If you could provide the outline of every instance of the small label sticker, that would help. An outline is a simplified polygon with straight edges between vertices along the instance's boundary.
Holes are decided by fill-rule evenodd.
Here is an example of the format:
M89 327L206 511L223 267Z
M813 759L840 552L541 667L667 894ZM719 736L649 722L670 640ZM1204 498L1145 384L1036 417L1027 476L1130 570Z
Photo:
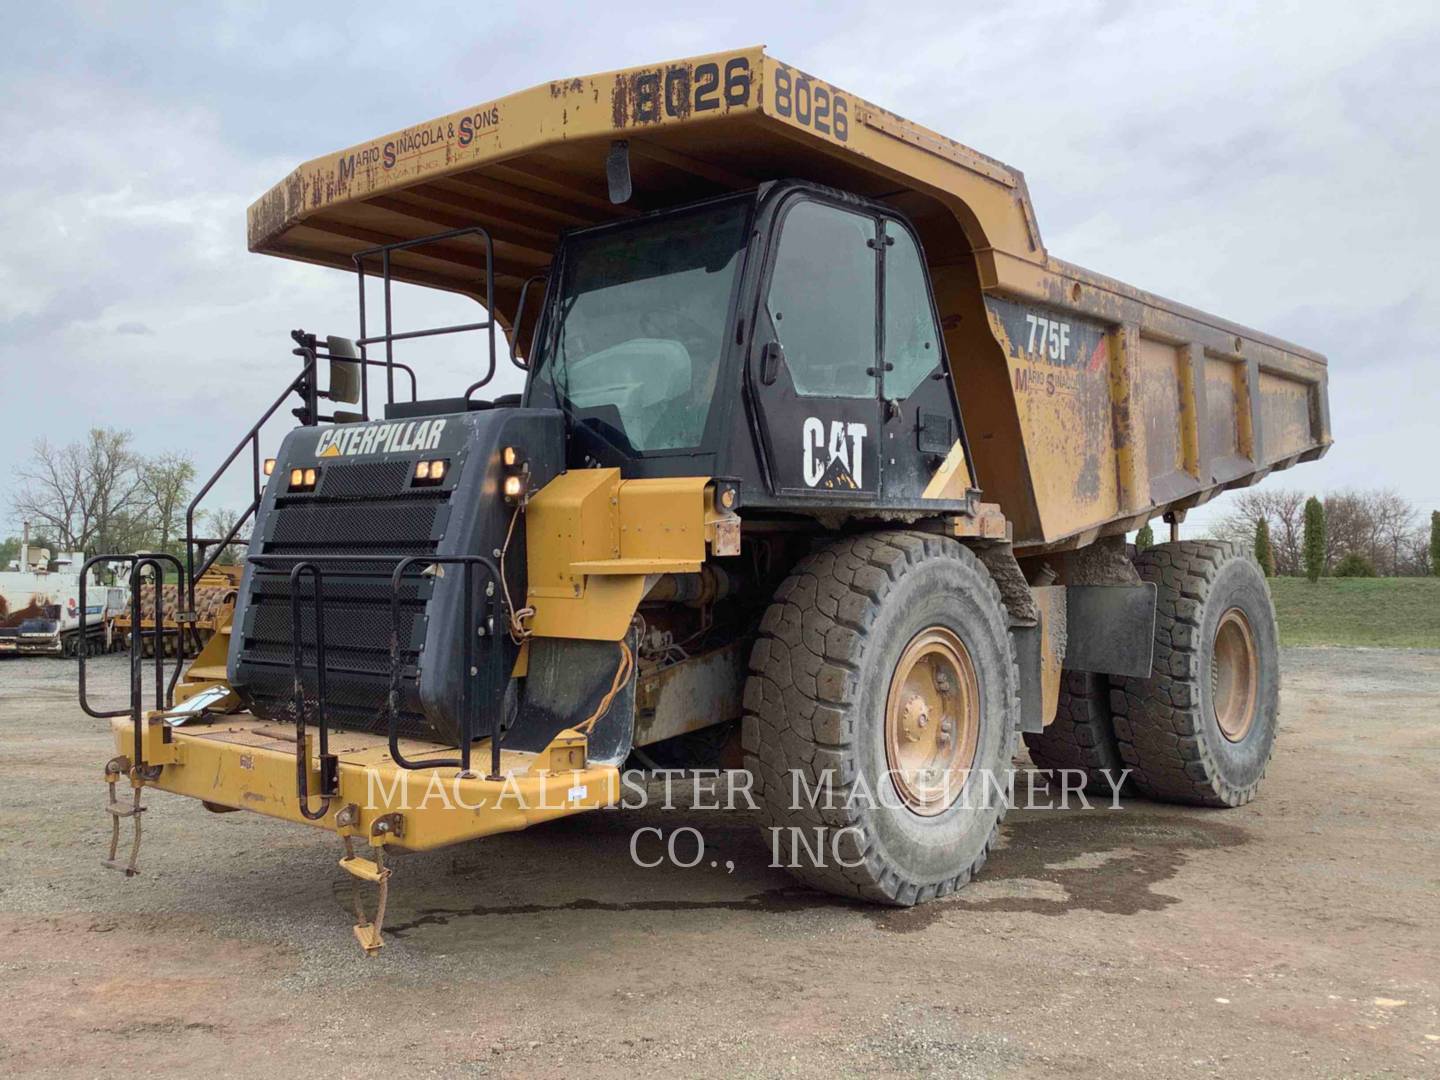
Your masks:
M588 787L584 785L578 785L568 789L568 801L579 801L585 799L588 794Z

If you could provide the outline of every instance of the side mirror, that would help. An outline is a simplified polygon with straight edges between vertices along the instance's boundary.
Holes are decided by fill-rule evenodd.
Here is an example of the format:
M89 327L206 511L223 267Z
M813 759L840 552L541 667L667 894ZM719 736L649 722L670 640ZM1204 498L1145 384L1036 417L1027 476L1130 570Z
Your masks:
M326 396L333 402L352 404L360 401L360 370L359 355L354 344L351 340L331 335L326 337L327 349L330 356L329 369L329 388Z
M760 380L765 385L772 385L778 376L781 365L785 358L783 346L777 341L770 341L763 346L760 357Z

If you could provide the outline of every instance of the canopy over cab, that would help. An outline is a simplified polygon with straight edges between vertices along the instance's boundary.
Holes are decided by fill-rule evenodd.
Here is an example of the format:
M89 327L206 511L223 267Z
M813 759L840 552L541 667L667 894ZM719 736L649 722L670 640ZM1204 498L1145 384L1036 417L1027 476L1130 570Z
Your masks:
M889 205L913 221L923 244L973 459L968 465L987 499L1001 503L1021 549L1074 547L1128 529L1163 511L1180 513L1222 491L1323 453L1331 442L1323 356L1151 295L1050 257L1045 246L1020 172L768 56L758 47L550 83L486 102L303 164L248 209L250 249L351 270L359 251L462 228L483 227L493 246L492 280L486 281L486 242L474 233L390 253L393 278L484 298L493 289L495 313L521 352L539 304L528 300L521 328L515 326L525 283L542 280L565 230L635 217L785 178L815 181Z

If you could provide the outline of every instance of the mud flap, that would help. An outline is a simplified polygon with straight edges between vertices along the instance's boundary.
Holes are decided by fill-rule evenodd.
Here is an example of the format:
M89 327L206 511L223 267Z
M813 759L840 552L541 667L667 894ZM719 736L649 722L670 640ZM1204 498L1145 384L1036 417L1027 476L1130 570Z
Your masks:
M1009 631L1013 653L1019 674L1020 720L1020 732L1025 733L1037 733L1043 731L1045 726L1042 677L1042 647L1041 628L1037 626L1012 626Z
M1071 586L1067 589L1067 645L1064 667L1071 670L1143 678L1151 676L1156 620L1156 584L1147 582L1134 585L1093 585Z
M612 686L621 657L619 642L531 637L527 676L523 681L515 723L502 741L506 749L541 752L559 732L583 721L595 711ZM633 672L613 700L608 710L597 719L588 737L588 761L592 764L620 765L629 754L633 744L636 688ZM638 643L638 637L633 629L626 641L633 653Z

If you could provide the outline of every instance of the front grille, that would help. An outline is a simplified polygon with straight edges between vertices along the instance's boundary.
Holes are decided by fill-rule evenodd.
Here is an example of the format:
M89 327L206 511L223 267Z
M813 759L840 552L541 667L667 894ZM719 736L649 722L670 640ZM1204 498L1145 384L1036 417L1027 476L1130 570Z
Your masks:
M276 719L293 720L293 652L290 571L298 561L313 559L323 575L328 719L333 727L384 732L391 665L392 605L391 576L400 557L435 554L449 514L448 489L408 489L413 462L393 462L324 465L321 485L316 493L278 497L252 542L251 555L285 557L281 563L252 563L238 660L240 678L254 712ZM401 585L399 631L401 671L399 731L405 737L429 737L416 685L415 666L424 635L424 609L433 585L417 564ZM307 697L315 693L314 577L306 573L297 585L301 604L299 635L304 658Z

